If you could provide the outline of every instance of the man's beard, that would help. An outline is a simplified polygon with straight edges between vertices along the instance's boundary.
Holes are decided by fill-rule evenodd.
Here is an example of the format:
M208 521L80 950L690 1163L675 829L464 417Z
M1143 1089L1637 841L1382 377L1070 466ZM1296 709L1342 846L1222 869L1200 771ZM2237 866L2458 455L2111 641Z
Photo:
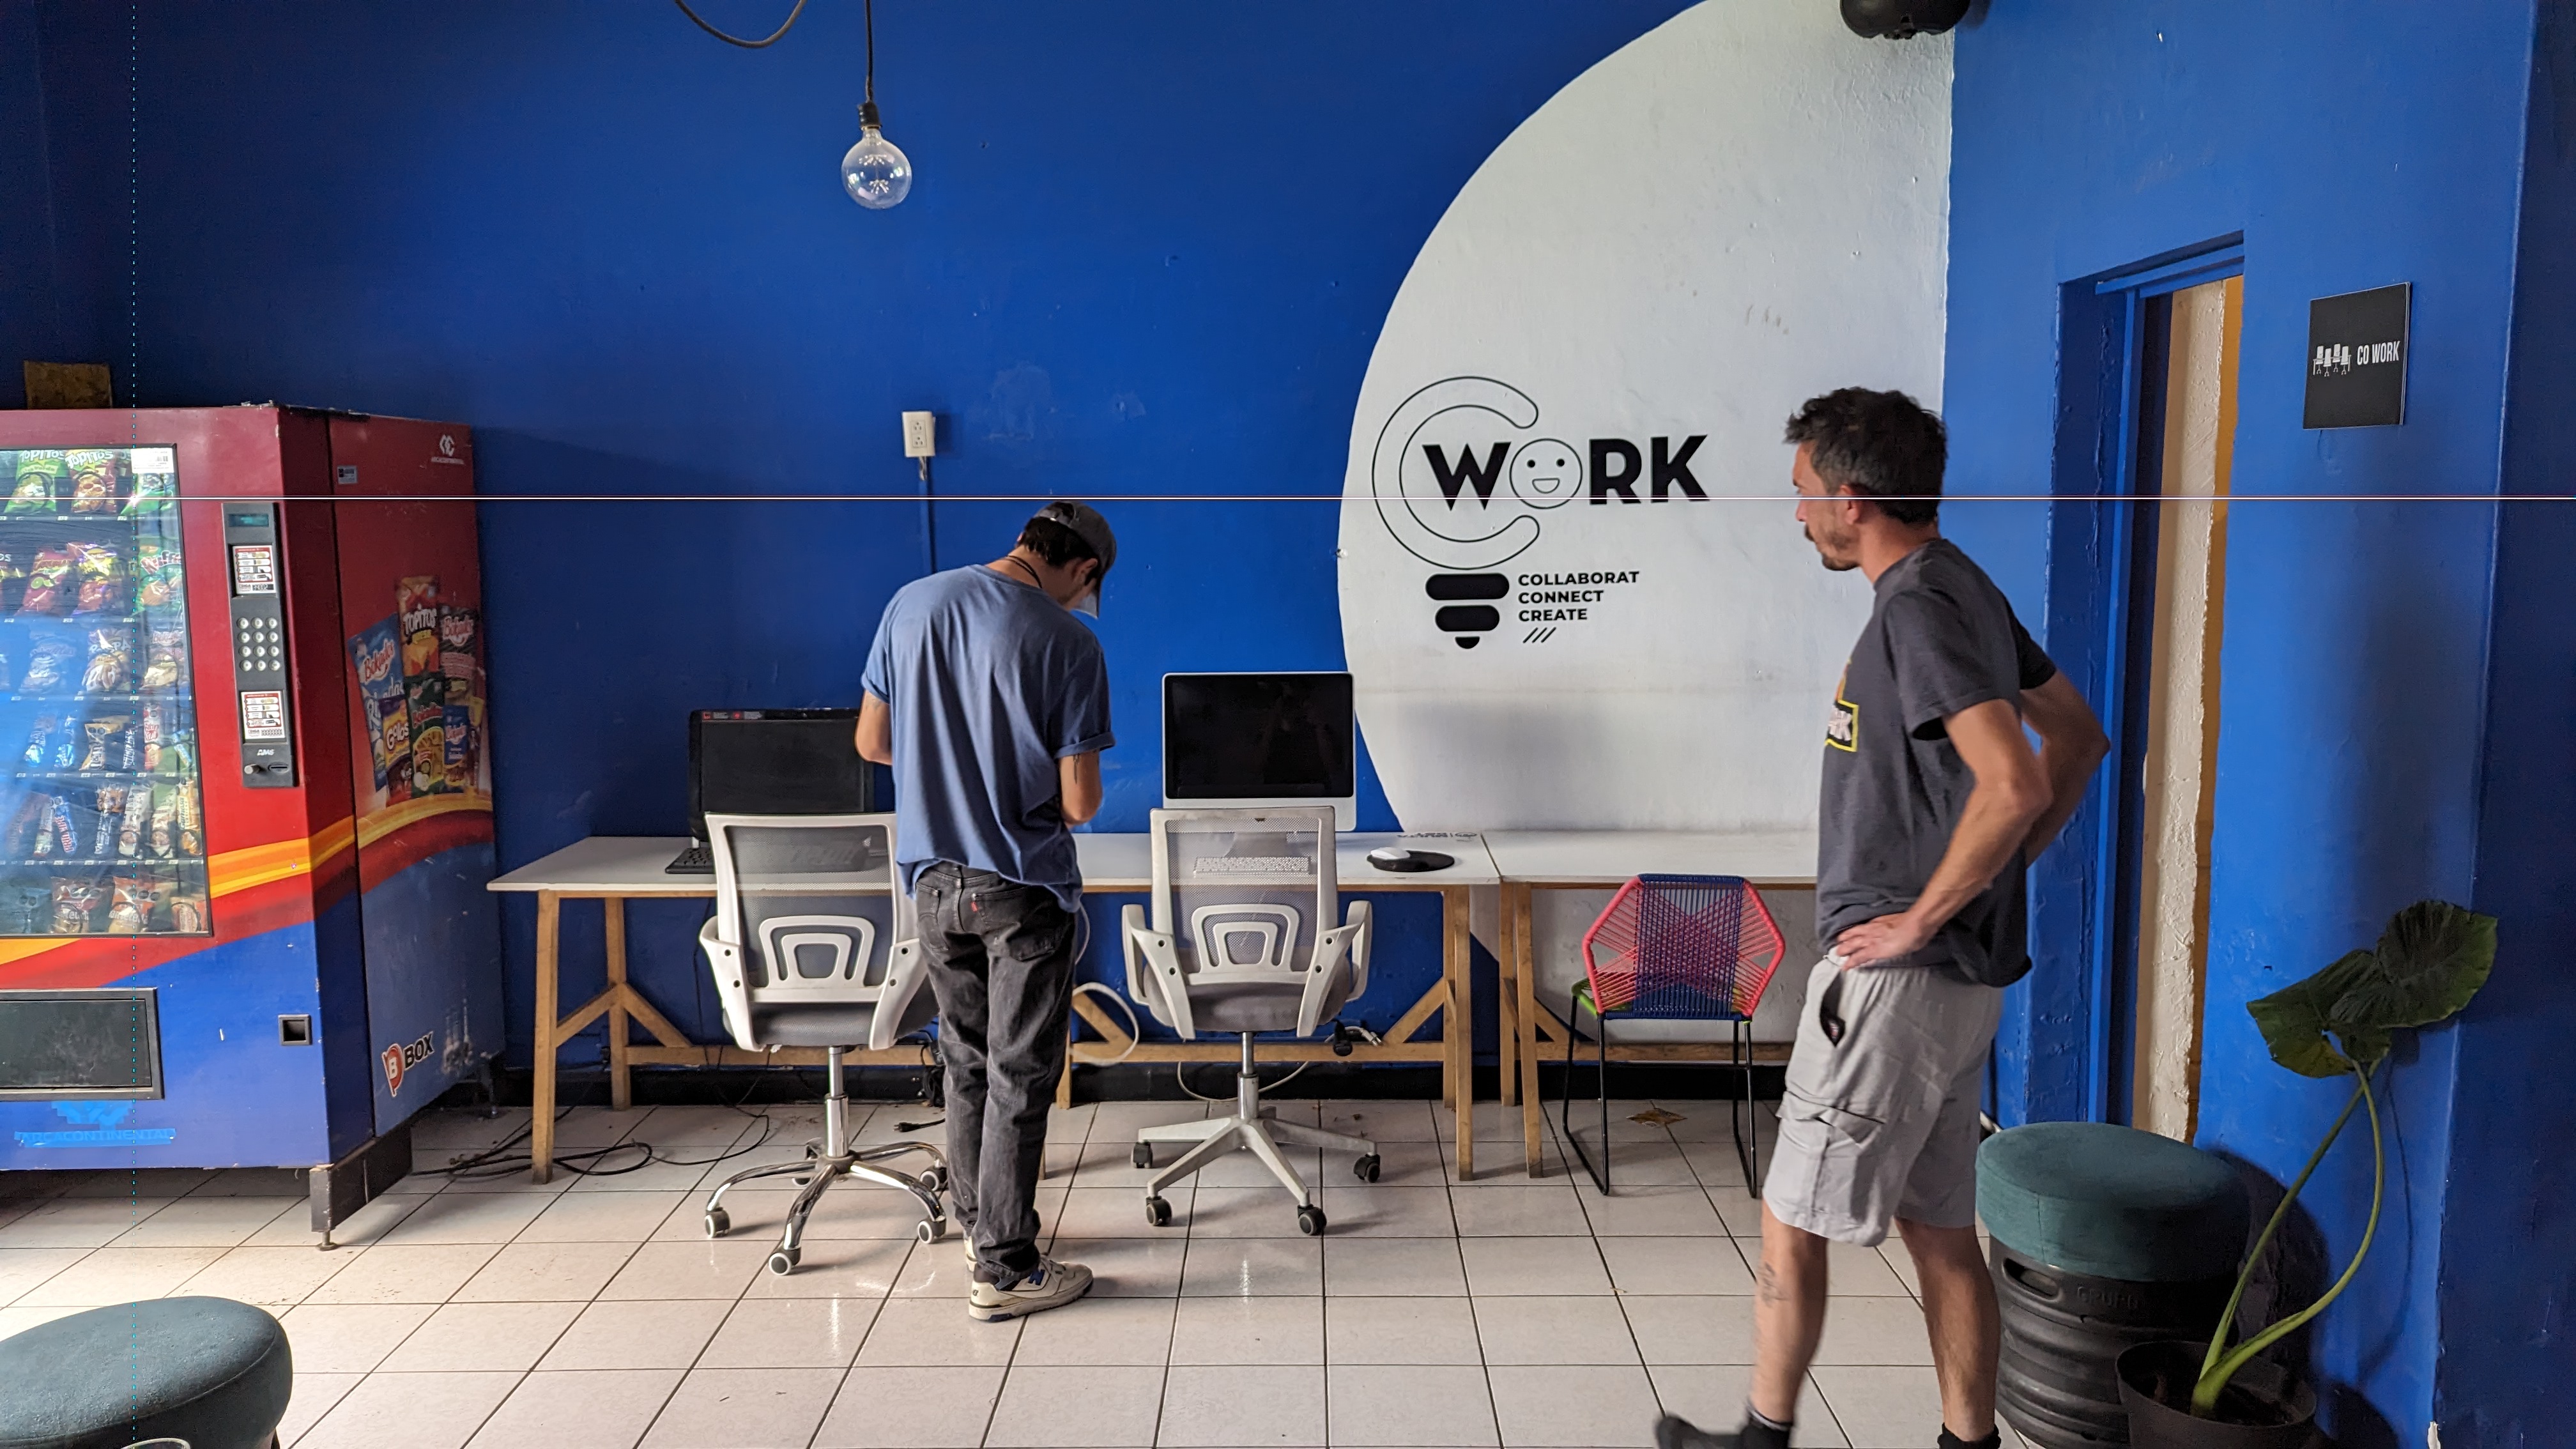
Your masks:
M1858 567L1859 559L1855 556L1838 559L1833 552L1817 539L1811 525L1802 526L1802 531L1810 542L1817 547L1820 563L1826 570L1837 572L1849 571Z

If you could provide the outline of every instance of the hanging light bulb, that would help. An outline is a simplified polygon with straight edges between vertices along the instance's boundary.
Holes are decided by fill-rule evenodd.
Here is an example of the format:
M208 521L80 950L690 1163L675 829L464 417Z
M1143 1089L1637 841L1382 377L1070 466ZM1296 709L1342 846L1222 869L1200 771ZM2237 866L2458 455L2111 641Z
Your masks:
M872 99L860 106L863 137L846 152L841 162L842 184L852 199L865 208L882 210L893 207L905 199L912 183L912 168L904 152L882 136L880 116Z
M865 9L866 43L866 72L864 100L860 108L862 136L841 158L841 175L844 188L854 201L866 208L880 210L893 207L906 199L912 182L912 169L906 153L883 137L873 87L873 0L868 0Z

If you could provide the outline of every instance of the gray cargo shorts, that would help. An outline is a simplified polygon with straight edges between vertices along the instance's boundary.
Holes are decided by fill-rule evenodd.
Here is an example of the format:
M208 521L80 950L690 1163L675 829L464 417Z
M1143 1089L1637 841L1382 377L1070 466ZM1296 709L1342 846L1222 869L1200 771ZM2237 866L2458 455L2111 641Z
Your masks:
M1873 967L1846 971L1829 958L1813 967L1782 1096L1778 1142L1764 1186L1763 1199L1781 1221L1834 1241L1863 1245L1882 1243L1895 1217L1938 1227L1968 1227L1975 1222L1975 1169L1984 1067L2000 1017L2001 991L1960 981L1933 967ZM1828 988L1839 977L1840 1041L1829 1038L1821 1016Z

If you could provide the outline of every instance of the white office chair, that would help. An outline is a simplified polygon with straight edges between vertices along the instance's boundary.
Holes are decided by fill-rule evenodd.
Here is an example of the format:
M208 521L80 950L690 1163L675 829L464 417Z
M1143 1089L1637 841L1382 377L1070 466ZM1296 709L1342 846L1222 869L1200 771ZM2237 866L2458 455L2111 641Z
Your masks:
M806 1147L806 1161L752 1168L720 1183L706 1203L704 1227L711 1239L730 1231L723 1196L738 1183L793 1174L801 1186L767 1267L781 1276L794 1270L809 1214L828 1186L845 1175L909 1192L923 1209L917 1236L926 1243L944 1237L946 1165L938 1149L918 1141L855 1149L850 1142L842 1055L854 1045L881 1050L927 1025L935 1013L912 908L894 862L895 816L707 816L718 891L716 912L698 938L713 971L723 1021L735 1044L748 1051L821 1046L828 1051L824 1138ZM926 1153L930 1164L917 1174L877 1165L906 1153Z
M1299 1203L1299 1227L1312 1236L1328 1225L1310 1190L1279 1152L1279 1143L1358 1153L1353 1171L1363 1181L1377 1181L1380 1166L1374 1143L1277 1120L1261 1105L1254 1061L1255 1033L1288 1030L1309 1037L1366 986L1369 906L1357 900L1337 927L1334 816L1328 809L1155 810L1150 818L1153 865L1151 919L1135 904L1122 911L1122 939L1129 995L1185 1040L1209 1031L1239 1034L1242 1048L1235 1115L1146 1128L1133 1149L1136 1166L1151 1167L1154 1143L1191 1143L1185 1155L1153 1177L1145 1193L1148 1223L1168 1226L1172 1212L1161 1191L1233 1149L1251 1150Z

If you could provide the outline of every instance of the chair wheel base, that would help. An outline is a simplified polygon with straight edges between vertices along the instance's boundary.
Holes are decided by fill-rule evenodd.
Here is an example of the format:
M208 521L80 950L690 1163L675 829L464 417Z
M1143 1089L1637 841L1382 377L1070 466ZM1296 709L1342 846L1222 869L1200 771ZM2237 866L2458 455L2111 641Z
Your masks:
M709 1209L705 1214L703 1223L705 1234L710 1239L722 1238L731 1229L729 1215L722 1207Z
M1380 1157L1375 1154L1367 1154L1356 1159L1353 1165L1354 1176L1362 1182L1373 1183L1380 1181L1382 1166Z
M774 1250L767 1260L768 1271L773 1275L783 1277L791 1274L800 1260L801 1254L799 1250L791 1248Z
M1147 1221L1151 1226L1160 1227L1168 1226L1172 1220L1172 1209L1168 1201L1160 1196L1154 1196L1147 1199L1145 1204Z
M1307 1236L1320 1236L1325 1232L1328 1225L1327 1217L1320 1207L1310 1205L1299 1208L1298 1225L1301 1233Z

